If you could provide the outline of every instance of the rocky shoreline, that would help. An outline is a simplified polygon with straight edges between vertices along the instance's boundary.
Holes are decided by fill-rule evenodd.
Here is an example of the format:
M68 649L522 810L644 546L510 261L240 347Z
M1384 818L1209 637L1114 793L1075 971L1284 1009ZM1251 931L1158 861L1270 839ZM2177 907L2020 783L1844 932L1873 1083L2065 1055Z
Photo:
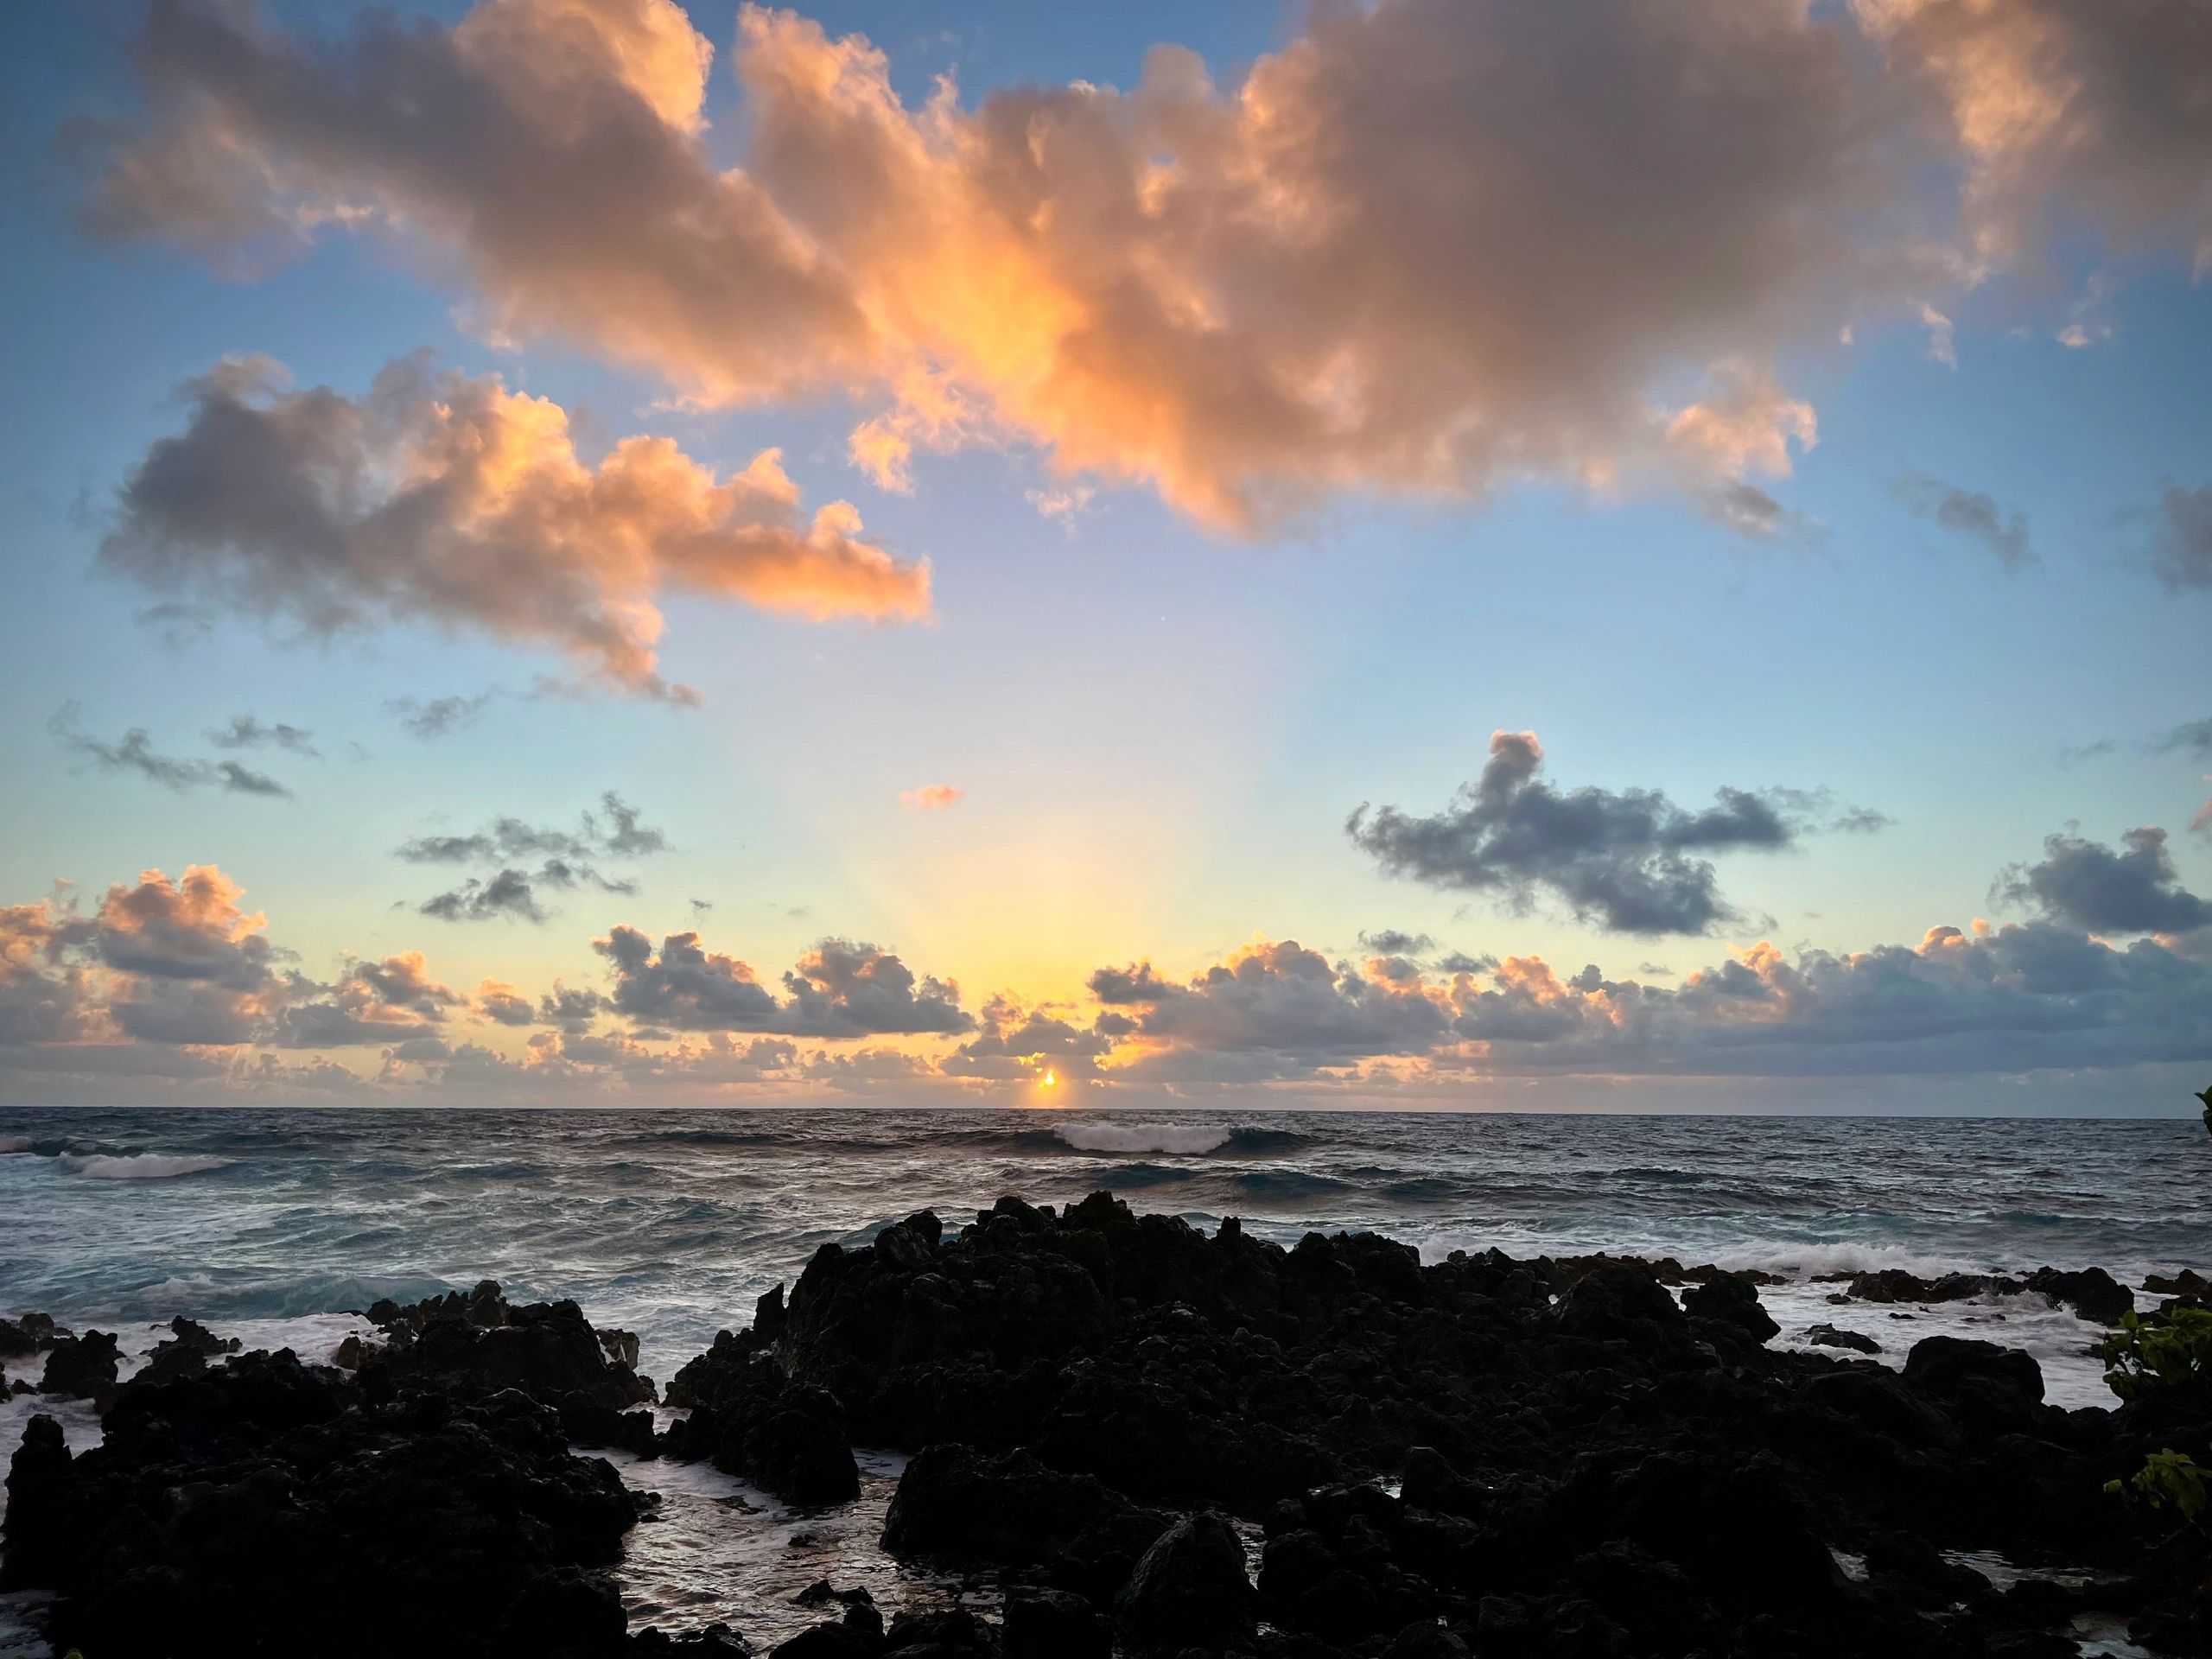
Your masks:
M1424 1266L1413 1249L1373 1235L1309 1235L1293 1249L1249 1237L1233 1219L1211 1236L1098 1193L1059 1212L1007 1198L957 1230L922 1211L855 1250L830 1245L661 1386L639 1373L636 1338L593 1326L575 1303L511 1305L496 1287L365 1310L381 1340L349 1339L328 1367L227 1344L182 1318L141 1370L124 1377L114 1334L0 1319L16 1391L92 1402L103 1439L73 1455L53 1416L34 1415L10 1466L0 1588L52 1591L51 1639L90 1658L280 1649L499 1656L754 1652L742 1624L632 1630L608 1569L653 1504L601 1456L705 1462L792 1503L834 1511L861 1491L855 1446L911 1453L883 1520L885 1550L990 1586L988 1604L883 1611L863 1588L825 1580L799 1596L817 1618L773 1653L908 1659L1144 1654L1440 1659L1452 1656L2072 1656L2092 1614L2157 1654L2212 1654L2212 1571L2203 1527L2139 1478L2164 1452L2212 1470L2212 1346L2177 1365L2208 1292L2194 1274L2148 1283L2155 1312L2102 1272L1839 1277L1829 1300L1921 1305L2002 1291L2059 1302L2160 1359L2111 1411L2050 1407L2034 1358L1986 1342L1929 1336L1885 1368L1847 1331L1818 1351L1782 1351L1756 1274L1618 1257L1515 1261L1492 1251Z

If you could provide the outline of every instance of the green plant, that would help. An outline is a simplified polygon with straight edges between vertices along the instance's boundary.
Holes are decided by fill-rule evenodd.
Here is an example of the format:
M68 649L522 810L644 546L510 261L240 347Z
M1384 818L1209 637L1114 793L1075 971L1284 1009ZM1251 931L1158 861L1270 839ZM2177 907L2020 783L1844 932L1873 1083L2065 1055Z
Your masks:
M2212 1507L2212 1471L2197 1465L2189 1455L2168 1448L2150 1455L2142 1469L2124 1480L2117 1479L2106 1483L2105 1491L2114 1496L2128 1497L2154 1510L2173 1510L2186 1522L2195 1522Z
M2122 1316L2120 1330L2103 1343L2101 1351L2107 1384L2123 1401L2134 1401L2162 1390L2196 1385L2212 1385L2212 1309L2183 1307L2149 1322L2132 1312Z

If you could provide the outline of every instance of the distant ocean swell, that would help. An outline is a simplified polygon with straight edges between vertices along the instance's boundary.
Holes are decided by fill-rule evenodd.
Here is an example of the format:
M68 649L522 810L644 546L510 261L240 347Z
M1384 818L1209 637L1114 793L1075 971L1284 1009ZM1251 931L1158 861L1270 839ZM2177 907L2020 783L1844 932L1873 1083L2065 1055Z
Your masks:
M524 1297L575 1297L598 1321L638 1331L658 1375L689 1357L826 1242L853 1243L925 1205L956 1223L1004 1192L1059 1205L1103 1187L1209 1230L1233 1214L1254 1234L1289 1244L1307 1230L1373 1229L1418 1246L1427 1258L1495 1246L1517 1256L1607 1250L1763 1268L1794 1281L1768 1294L1792 1337L1831 1315L1816 1275L1899 1267L1923 1274L2100 1265L2135 1283L2144 1273L2212 1268L2212 1145L2193 1122L2142 1122L1481 1116L1255 1112L1050 1114L1014 1111L54 1110L0 1111L0 1311L39 1308L73 1322L319 1317L496 1277ZM2081 1328L2031 1308L1959 1306L1942 1320L2037 1346L2097 1389ZM1899 1327L1879 1313L1869 1328L1895 1344Z

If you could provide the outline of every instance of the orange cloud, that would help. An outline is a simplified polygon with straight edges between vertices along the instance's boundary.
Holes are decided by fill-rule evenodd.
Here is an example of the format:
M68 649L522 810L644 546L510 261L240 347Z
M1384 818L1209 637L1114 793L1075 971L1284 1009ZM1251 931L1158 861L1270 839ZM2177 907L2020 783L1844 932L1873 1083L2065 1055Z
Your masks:
M931 784L902 792L899 798L902 804L910 810L925 810L949 809L963 798L964 791L947 784Z
M195 591L322 632L380 620L430 620L566 651L594 677L635 694L688 699L658 674L657 646L664 622L653 596L668 588L726 596L814 619L912 620L930 611L930 569L862 540L860 515L842 500L803 517L798 491L772 448L724 480L662 437L626 437L594 467L577 455L566 411L549 400L508 391L499 376L437 372L416 357L389 365L361 399L324 388L284 391L282 367L263 359L229 360L188 388L193 409L183 432L153 444L121 492L119 523L100 549L105 563L161 589Z

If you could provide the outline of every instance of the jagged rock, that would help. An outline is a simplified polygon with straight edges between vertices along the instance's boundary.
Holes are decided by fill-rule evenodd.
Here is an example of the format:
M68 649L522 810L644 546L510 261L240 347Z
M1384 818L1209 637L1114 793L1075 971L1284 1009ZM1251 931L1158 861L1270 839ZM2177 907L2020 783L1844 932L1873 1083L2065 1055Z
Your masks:
M1807 1338L1815 1344L1853 1351L1866 1354L1878 1354L1884 1351L1876 1339L1861 1333L1821 1323L1809 1327L1806 1333Z
M894 1616L882 1642L884 1653L906 1656L908 1659L983 1659L1001 1654L1001 1645L1000 1629L964 1609L953 1608L923 1611L902 1611Z
M512 1390L471 1404L430 1394L378 1404L336 1370L305 1366L289 1351L250 1355L175 1382L125 1390L106 1418L104 1442L69 1464L50 1541L55 1646L113 1654L178 1651L179 1632L220 1630L222 1648L246 1652L290 1648L310 1629L318 1651L352 1659L389 1653L394 1637L385 1619L332 1617L371 1586L438 1650L505 1658L539 1654L612 1655L624 1650L624 1613L611 1583L594 1568L613 1559L637 1509L610 1467L569 1452L554 1413Z
M59 1398L86 1398L93 1401L96 1409L104 1409L115 1395L119 1363L118 1339L112 1334L88 1329L82 1337L59 1338L48 1350L39 1392Z
M1039 1567L1052 1584L1098 1599L1111 1595L1168 1523L1168 1516L1134 1503L1090 1476L1060 1474L1023 1451L994 1456L957 1443L931 1446L908 1463L887 1513L882 1543L893 1554L935 1557L952 1561Z
M1923 1338L1909 1350L1904 1372L1906 1381L1926 1392L1955 1402L1968 1396L1990 1396L2024 1407L2041 1403L2045 1388L2039 1366L2030 1354L1984 1341L1940 1336Z
M40 1344L31 1332L20 1323L0 1317L0 1359L27 1357L36 1352Z
M842 1406L827 1389L792 1380L773 1352L751 1332L741 1337L723 1331L708 1352L688 1363L670 1382L670 1402L691 1407L690 1416L671 1426L665 1440L668 1455L687 1459L703 1458L798 1503L830 1503L851 1500L860 1490Z
M5 1484L9 1501L3 1525L0 1525L0 1591L53 1585L60 1567L64 1504L72 1459L60 1424L52 1417L36 1414L30 1418L11 1461Z
M2073 1310L2082 1319L2099 1324L2115 1326L2133 1306L2133 1294L2102 1268L2094 1267L2065 1273L2045 1266L2028 1276L2024 1287Z
M380 1386L431 1389L467 1398L484 1398L512 1388L556 1408L586 1407L620 1410L652 1400L652 1383L615 1359L574 1301L510 1306L494 1281L485 1281L466 1297L456 1292L404 1308L380 1300L367 1316L391 1334L388 1346L360 1354L360 1371Z
M170 1322L171 1337L156 1346L145 1367L133 1377L131 1386L171 1382L205 1370L210 1360L238 1353L242 1344L238 1338L219 1339L203 1326L180 1316Z
M1694 1285L1682 1294L1683 1310L1693 1317L1714 1320L1739 1329L1761 1344L1779 1334L1780 1327L1762 1306L1756 1287L1747 1279L1723 1274Z
M1177 1521L1145 1551L1115 1602L1116 1619L1123 1630L1138 1643L1180 1648L1188 1644L1218 1646L1250 1636L1256 1621L1258 1599L1246 1574L1243 1545L1232 1526L1217 1513L1202 1512Z
M1020 1588L1008 1592L1003 1612L1003 1646L1007 1659L1110 1659L1113 1643L1112 1624L1086 1599L1071 1592L1036 1588Z
M676 1635L655 1628L632 1633L629 1644L631 1653L657 1659L696 1656L697 1659L750 1659L754 1649L727 1624L719 1622Z

